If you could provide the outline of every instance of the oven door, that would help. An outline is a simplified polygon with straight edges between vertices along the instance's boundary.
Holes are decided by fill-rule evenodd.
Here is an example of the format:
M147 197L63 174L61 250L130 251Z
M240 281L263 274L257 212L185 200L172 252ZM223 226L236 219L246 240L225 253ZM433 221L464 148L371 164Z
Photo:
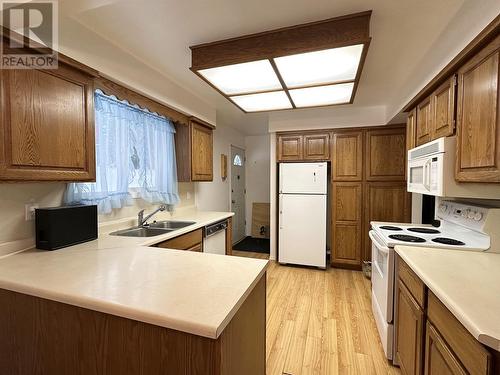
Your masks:
M394 297L394 250L383 245L373 230L368 233L372 241L372 310L374 318L383 348L386 357L391 361L394 357L393 349L394 337L393 313Z
M372 242L372 290L384 319L387 323L391 323L393 319L393 302L394 280L394 271L395 267L394 258L394 250L383 245L374 231L370 231L369 236Z
M443 162L444 154L440 153L408 161L408 171L407 188L408 192L411 192L436 196L442 196L443 188Z

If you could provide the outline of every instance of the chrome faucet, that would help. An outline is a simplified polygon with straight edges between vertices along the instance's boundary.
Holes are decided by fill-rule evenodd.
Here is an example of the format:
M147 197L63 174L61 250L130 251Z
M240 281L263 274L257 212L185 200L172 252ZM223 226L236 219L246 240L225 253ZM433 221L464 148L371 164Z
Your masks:
M167 209L167 205L163 204L162 204L154 211L145 217L144 216L144 209L138 212L138 227L143 226L147 224L147 220L148 220L157 213L166 209Z

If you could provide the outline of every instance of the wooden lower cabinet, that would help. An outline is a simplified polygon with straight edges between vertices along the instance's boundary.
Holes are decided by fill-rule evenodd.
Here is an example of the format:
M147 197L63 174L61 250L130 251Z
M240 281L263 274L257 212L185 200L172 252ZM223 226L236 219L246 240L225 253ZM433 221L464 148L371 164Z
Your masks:
M402 372L405 375L417 375L422 373L423 346L425 319L424 312L400 279L397 284L397 291L396 295L397 301L397 324L396 328L397 344L396 350Z
M191 232L181 235L154 245L156 247L171 249L184 250L202 252L203 236L203 229L201 228Z
M439 334L432 324L428 322L426 330L425 351L425 375L466 375L467 373L458 360L454 355L443 339Z
M448 309L425 285L414 272L401 258L397 255L396 306L394 321L396 333L395 346L402 374L407 375L463 375L467 374L476 375L500 375L500 353L484 346L472 335Z
M227 219L226 238L226 255L232 255L232 249L233 251L232 242L232 219L231 217Z
M266 274L264 274L217 339L199 336L155 325L37 297L0 289L0 331L3 337L0 341L0 374L5 375L54 375L58 374L157 375L169 374L210 375L266 375Z
M352 268L361 268L361 241L362 187L362 183L339 182L332 184L332 247L331 262L333 266Z

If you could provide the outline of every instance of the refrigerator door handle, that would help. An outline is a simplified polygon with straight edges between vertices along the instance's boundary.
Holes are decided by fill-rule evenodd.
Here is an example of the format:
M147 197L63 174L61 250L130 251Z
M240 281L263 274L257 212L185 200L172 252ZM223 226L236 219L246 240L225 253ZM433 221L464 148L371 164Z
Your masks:
M283 229L283 197L280 193L279 198L279 229Z

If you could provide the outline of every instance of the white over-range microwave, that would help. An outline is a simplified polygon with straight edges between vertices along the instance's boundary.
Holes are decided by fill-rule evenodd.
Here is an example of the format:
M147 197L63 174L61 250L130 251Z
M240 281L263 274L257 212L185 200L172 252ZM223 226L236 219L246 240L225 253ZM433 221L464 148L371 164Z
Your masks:
M408 151L408 165L407 188L408 192L418 193L423 194L442 197L458 197L492 199L500 199L500 184L476 183L460 183L455 180L456 136L451 137L443 137L412 149Z

